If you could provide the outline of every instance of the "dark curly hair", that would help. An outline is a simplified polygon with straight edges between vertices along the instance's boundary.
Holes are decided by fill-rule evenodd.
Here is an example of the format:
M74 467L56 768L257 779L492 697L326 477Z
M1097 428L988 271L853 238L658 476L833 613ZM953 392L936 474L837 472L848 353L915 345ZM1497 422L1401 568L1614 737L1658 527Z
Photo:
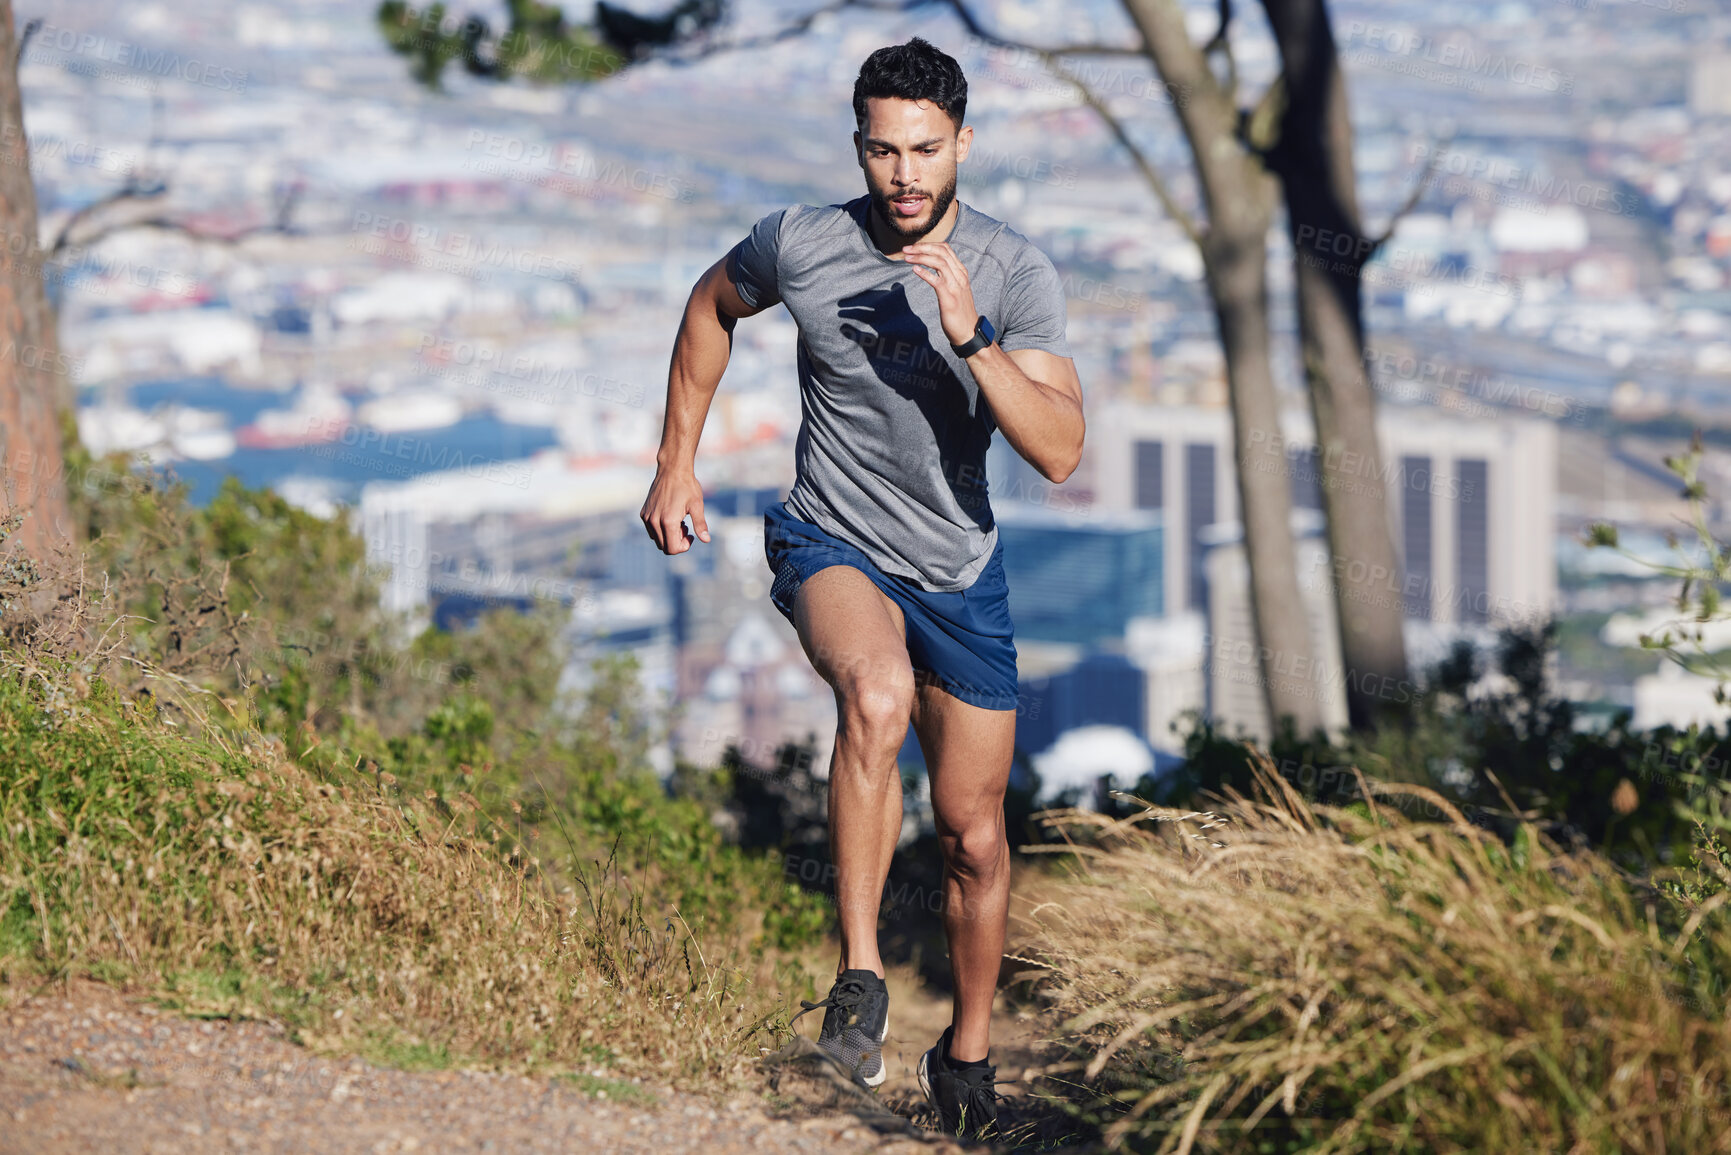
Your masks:
M967 82L957 61L922 38L914 37L904 44L884 47L873 52L863 63L854 87L853 104L857 124L863 126L866 119L865 101L869 98L894 98L929 101L948 114L958 129L962 126L967 99Z

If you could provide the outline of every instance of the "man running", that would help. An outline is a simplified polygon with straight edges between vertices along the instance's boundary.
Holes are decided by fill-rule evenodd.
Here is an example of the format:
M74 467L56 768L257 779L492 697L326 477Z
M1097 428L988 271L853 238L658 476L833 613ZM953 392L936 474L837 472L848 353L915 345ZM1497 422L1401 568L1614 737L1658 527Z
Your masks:
M796 445L796 481L787 498L764 515L772 602L791 621L813 666L835 691L838 725L829 778L829 813L841 941L837 980L825 1000L820 1045L870 1087L883 1083L888 1001L877 937L880 902L903 821L897 756L911 720L925 758L945 865L943 910L954 978L953 1021L919 1063L919 1082L946 1130L977 1137L996 1126L995 1069L988 1061L990 1017L1006 934L1010 866L1003 806L1014 742L1018 677L1000 545L987 493L984 458L995 429L1048 480L1061 483L1079 464L1084 427L1080 384L1067 346L1065 299L1053 263L1015 230L955 199L958 163L967 157L974 129L962 126L968 86L957 61L920 38L871 53L856 80L854 145L868 193L843 205L795 206L770 213L700 279L690 296L674 347L657 474L641 514L650 537L669 555L710 540L693 463L706 414L728 361L735 322L782 302L796 322L803 419Z

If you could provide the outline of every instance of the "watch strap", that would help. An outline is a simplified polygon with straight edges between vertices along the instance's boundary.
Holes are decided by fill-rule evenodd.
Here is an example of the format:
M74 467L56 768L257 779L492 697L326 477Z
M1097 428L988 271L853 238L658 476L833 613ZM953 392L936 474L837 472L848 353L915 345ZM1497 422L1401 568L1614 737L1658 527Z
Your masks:
M995 332L985 316L981 315L977 320L973 338L961 345L952 344L952 349L956 355L964 359L973 355L992 343L995 338Z

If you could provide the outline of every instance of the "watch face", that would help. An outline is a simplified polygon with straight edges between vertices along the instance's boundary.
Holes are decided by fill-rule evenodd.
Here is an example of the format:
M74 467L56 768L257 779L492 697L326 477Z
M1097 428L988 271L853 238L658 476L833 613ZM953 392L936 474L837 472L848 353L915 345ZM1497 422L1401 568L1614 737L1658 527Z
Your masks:
M988 345L996 338L995 330L990 321L982 315L978 320L977 331L983 337Z

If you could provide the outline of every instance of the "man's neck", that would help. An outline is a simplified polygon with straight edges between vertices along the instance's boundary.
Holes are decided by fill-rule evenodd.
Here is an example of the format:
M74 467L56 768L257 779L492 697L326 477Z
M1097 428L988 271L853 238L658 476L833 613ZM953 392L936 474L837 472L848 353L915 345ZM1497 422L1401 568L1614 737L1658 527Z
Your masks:
M946 240L953 230L959 215L961 204L959 200L952 200L944 215L933 228L921 237L905 237L888 224L880 215L875 201L868 198L867 205L868 230L875 245L887 256L893 259L903 259L900 254L905 245L916 243L938 243Z

